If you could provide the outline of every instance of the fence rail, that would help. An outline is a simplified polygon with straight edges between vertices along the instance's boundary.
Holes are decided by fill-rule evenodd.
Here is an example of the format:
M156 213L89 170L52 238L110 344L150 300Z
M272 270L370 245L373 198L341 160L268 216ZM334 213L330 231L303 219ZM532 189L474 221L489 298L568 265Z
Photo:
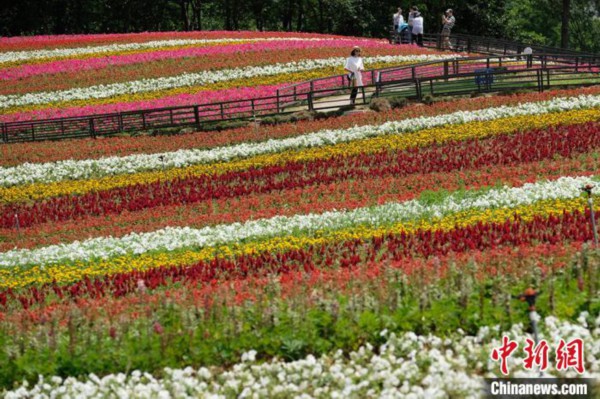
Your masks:
M473 52L491 51L502 53L494 56L457 58L422 63L409 66L386 68L367 71L363 74L362 102L367 103L366 93L374 97L394 95L422 99L425 95L456 94L510 90L528 87L542 91L552 87L600 84L600 57L596 55L557 50L547 54L536 54L538 50L548 48L535 48L533 55L522 55L523 44L462 35L451 36L451 47ZM260 117L297 111L301 109L316 110L339 108L339 97L348 95L352 88L348 86L345 75L338 75L280 88L274 96L216 103L93 115L78 117L4 123L0 125L3 143L62 139L84 137L96 138L130 131L179 127L199 127L207 123ZM437 48L442 44L440 35L425 36L424 45Z

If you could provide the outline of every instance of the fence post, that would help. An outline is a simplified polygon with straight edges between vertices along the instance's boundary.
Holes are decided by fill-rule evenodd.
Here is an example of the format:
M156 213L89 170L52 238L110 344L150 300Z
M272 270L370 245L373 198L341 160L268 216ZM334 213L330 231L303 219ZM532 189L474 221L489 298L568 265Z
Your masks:
M412 72L412 79L416 79L416 68L414 66L411 68Z
M199 107L200 106L196 105L194 107L194 113L195 123L198 129L200 126L200 120L199 111Z
M146 116L144 112L140 113L142 114L142 129L145 130L146 130Z
M2 136L3 142L8 143L8 136L7 127L5 123L2 123Z
M307 92L307 97L308 109L309 111L313 111L314 110L313 99L312 91L311 90L308 94Z
M94 120L95 119L91 118L89 120L89 125L90 133L91 137L95 139L96 137L96 133L94 124Z
M419 79L415 79L415 85L417 98L420 102L422 99L422 95L421 84Z
M579 66L579 57L575 57L575 72L578 72Z
M538 90L539 92L543 92L544 88L543 87L543 79L542 75L541 70L538 70L536 71L538 83Z
M444 77L447 82L448 79L448 70L449 68L448 61L444 61Z
M280 97L279 88L276 93L276 105L277 113L280 113Z
M224 114L224 107L223 103L220 103L220 109L221 119L223 120L225 119Z
M119 132L122 132L124 127L123 124L124 124L123 120L123 116L122 113L119 113L118 116L118 126Z

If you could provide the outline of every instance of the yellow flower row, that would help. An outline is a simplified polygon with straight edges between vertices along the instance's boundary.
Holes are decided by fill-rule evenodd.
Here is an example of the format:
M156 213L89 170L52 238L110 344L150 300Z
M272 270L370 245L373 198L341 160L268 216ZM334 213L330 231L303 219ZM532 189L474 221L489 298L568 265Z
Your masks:
M447 231L456 227L470 226L479 223L501 223L517 214L523 222L529 221L535 216L561 215L564 211L584 210L587 202L582 198L564 200L549 200L515 208L471 209L455 213L442 218L413 220L386 227L374 227L363 225L341 230L323 230L310 235L292 236L283 236L215 247L168 252L149 253L137 256L129 255L109 259L86 262L82 261L44 267L37 266L26 270L18 268L0 270L0 288L14 288L55 282L64 283L77 281L85 277L95 277L135 271L144 271L163 266L181 266L192 265L202 261L209 261L216 257L229 258L241 255L255 255L263 253L274 253L337 242L358 239L366 239L383 236L387 234L413 233L419 230L440 230Z
M106 52L101 52L73 55L68 55L52 57L30 59L7 62L0 64L0 68L8 68L23 65L30 65L39 64L69 59L84 60L94 58L101 58L113 56L119 56L132 54L185 49L188 48L211 47L233 45L243 43L253 43L258 40L244 39L233 39L221 42L198 44L190 44L174 46L164 46L148 48L144 48L124 50L118 50Z
M249 87L268 86L315 79L343 73L345 71L340 67L328 67L306 71L266 76L258 76L251 78L236 79L201 85L181 87L170 89L147 92L142 92L134 94L125 94L107 98L64 101L60 101L42 104L36 104L6 108L2 113L7 114L30 112L48 108L65 108L112 104L154 100L159 98L175 96L186 94L197 94L204 91L213 91L224 90L243 87ZM395 62L393 63L377 63L372 65L373 68L380 68L410 64L410 62L400 63Z
M105 177L94 179L33 184L6 188L0 188L0 202L7 203L34 201L65 195L79 195L91 192L103 191L138 184L147 184L155 182L210 174L220 174L235 171L247 170L252 167L261 167L284 164L288 162L303 162L340 156L347 156L372 153L387 150L399 150L415 146L423 146L457 140L488 137L501 134L509 134L513 132L526 129L541 128L558 124L577 124L600 119L600 109L588 109L549 114L520 116L482 122L475 122L459 125L452 125L403 134L382 136L333 145L257 156L225 162L195 165L189 167Z

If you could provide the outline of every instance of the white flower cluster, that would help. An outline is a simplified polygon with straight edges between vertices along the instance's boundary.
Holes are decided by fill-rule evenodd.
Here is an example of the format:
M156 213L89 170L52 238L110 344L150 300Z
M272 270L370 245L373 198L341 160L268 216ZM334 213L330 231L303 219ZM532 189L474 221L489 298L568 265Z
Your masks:
M338 57L323 59L300 60L284 64L280 63L258 66L252 66L214 71L209 70L196 73L185 73L181 75L146 79L119 83L105 84L87 87L79 87L58 91L5 95L0 95L0 108L5 108L77 100L100 99L129 94L136 94L144 92L150 92L184 87L204 85L219 82L240 79L248 79L260 76L269 76L281 74L292 73L342 65L345 59ZM411 55L407 56L378 56L366 58L366 62L394 62L398 63L428 61L451 58L449 56L429 55Z
M356 227L360 225L373 226L383 226L426 217L438 217L473 208L484 209L502 207L513 207L530 204L542 200L578 197L581 193L580 188L595 181L589 177L562 177L557 180L526 184L521 187L506 187L484 191L473 191L459 197L451 194L438 204L427 204L418 200L412 200L400 203L393 203L344 211L332 211L319 214L312 214L288 216L277 216L267 219L252 220L247 222L213 226L196 229L188 227L170 227L147 233L131 233L120 238L102 237L33 249L16 249L0 254L0 267L18 267L30 264L48 265L70 261L97 259L106 259L116 256L128 254L141 254L151 251L169 251L190 247L209 247L251 239L314 233L321 230L333 230ZM600 194L600 190L596 185L594 194Z
M48 50L39 50L8 52L0 52L0 64L10 62L34 60L38 59L74 57L83 55L142 50L160 48L182 46L213 44L227 42L250 42L273 41L308 41L341 40L330 38L300 38L288 37L280 38L274 37L272 38L253 38L245 39L235 38L213 39L178 39L154 41L116 44L70 48L60 48Z
M600 107L600 96L585 95L571 98L559 98L548 101L524 103L514 106L504 106L472 111L460 111L448 114L428 117L421 117L399 121L392 121L379 125L356 126L348 129L324 130L304 135L282 139L273 139L258 143L243 143L230 146L207 149L192 149L152 154L141 154L118 157L106 157L97 159L75 160L68 160L39 164L25 163L15 167L0 168L0 186L11 186L38 182L45 183L131 173L222 161L270 153L274 153L297 149L329 145L383 135L398 134L446 125L466 123L476 121L488 121L512 116L541 114L576 109Z
M129 397L153 399L182 398L247 398L259 397L286 398L403 398L407 399L478 398L484 394L484 377L500 377L499 365L490 359L491 349L500 347L499 326L482 328L477 336L468 336L459 331L447 339L431 335L419 336L411 332L397 336L384 331L381 335L387 335L387 342L377 349L368 344L346 356L339 350L335 353L317 358L311 355L299 361L285 362L277 359L261 364L255 362L256 351L250 351L242 357L242 361L227 371L205 368L165 369L163 378L159 379L148 373L135 371L130 374L112 374L101 378L92 374L81 380L71 377L64 379L58 377L42 378L33 386L23 383L21 387L4 394L6 399L45 398L120 398ZM596 319L593 327L561 321L548 316L542 325L543 335L552 346L561 338L567 341L577 338L584 340L586 371L583 377L600 378L600 318ZM538 371L525 371L522 364L523 348L527 338L531 338L522 325L518 324L505 334L520 345L515 356L508 359L513 376L535 378L539 377ZM558 372L550 366L543 377L574 377L572 370Z

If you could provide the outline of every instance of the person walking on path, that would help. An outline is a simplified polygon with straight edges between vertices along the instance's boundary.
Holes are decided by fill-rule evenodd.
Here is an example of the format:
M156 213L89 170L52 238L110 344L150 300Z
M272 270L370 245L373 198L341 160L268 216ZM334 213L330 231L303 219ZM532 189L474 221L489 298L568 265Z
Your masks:
M451 50L450 41L450 35L451 31L455 24L455 18L453 15L453 9L448 9L442 17L442 22L443 26L441 34L442 38L442 49L446 49Z
M418 46L423 47L423 39L424 25L423 18L420 13L421 12L415 11L413 19L413 23L412 32L413 37L416 37L416 42Z
M363 86L362 76L361 71L364 71L364 67L363 60L361 56L361 51L360 47L354 47L351 52L350 56L347 60L344 68L348 73L348 78L352 87L352 90L350 98L350 103L354 105L356 98L358 92L358 88ZM364 91L363 96L364 98Z

